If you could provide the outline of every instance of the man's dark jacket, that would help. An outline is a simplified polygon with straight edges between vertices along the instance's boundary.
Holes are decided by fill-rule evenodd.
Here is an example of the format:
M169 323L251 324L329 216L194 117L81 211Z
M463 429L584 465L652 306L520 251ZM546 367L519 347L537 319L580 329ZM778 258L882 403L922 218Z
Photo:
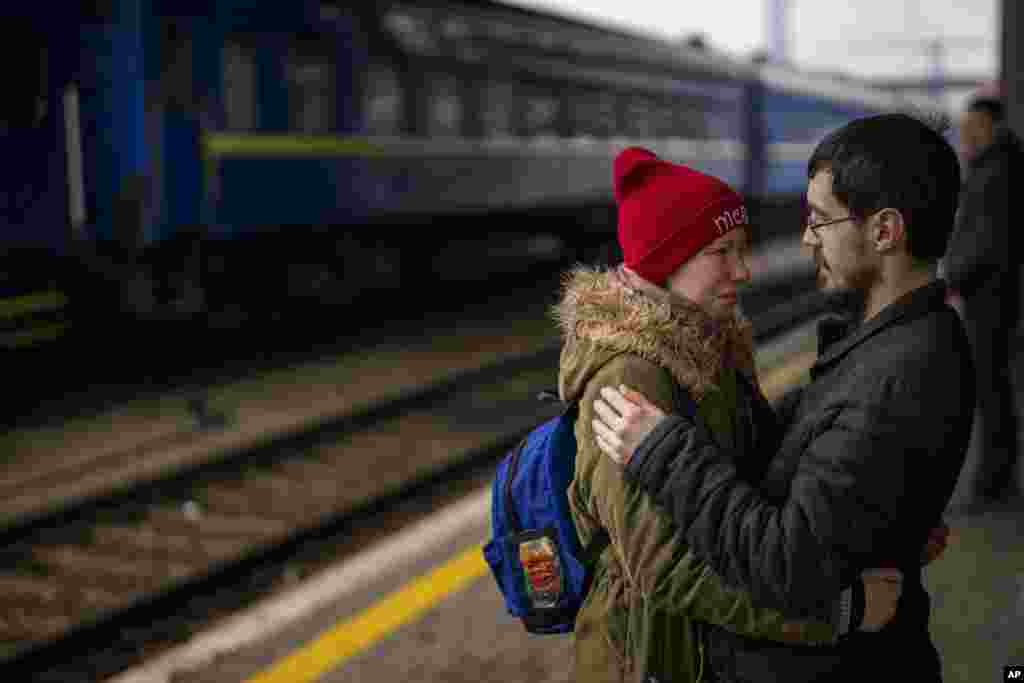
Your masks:
M939 280L908 293L859 327L841 327L827 320L819 328L819 357L811 369L811 380L795 409L763 482L756 489L739 477L729 453L717 447L705 426L676 415L664 419L639 447L625 473L668 510L696 552L704 556L725 580L747 588L756 600L795 615L819 614L841 589L854 583L863 569L897 566L904 574L903 592L895 618L881 632L855 632L834 647L793 647L746 639L709 627L706 640L713 667L744 681L862 680L857 675L883 676L890 666L912 666L915 681L941 681L940 661L928 635L929 599L921 583L920 558L930 529L939 524L963 464L974 407L974 377L969 345L959 317L945 302L944 284Z
M984 298L986 305L995 306L1009 294L1017 295L1019 260L1018 242L1010 221L1010 201L1014 168L1020 168L1024 151L1018 138L1007 129L997 135L994 142L969 164L969 172L960 197L956 228L951 236L944 259L945 277L951 288L957 290L969 303Z
M970 477L963 492L970 498L997 497L1012 487L1017 450L1018 422L1016 418L1014 388L1009 369L1014 351L1013 344L1020 313L1020 244L1010 211L1010 198L1014 188L1011 180L1024 169L1024 151L1018 138L1005 129L971 164L961 196L956 228L950 240L945 258L945 279L963 298L964 322L975 353L979 422L965 474Z

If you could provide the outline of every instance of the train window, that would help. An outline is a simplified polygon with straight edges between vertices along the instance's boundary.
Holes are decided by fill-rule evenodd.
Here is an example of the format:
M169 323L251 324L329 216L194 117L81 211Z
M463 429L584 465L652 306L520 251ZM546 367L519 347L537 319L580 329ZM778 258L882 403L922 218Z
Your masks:
M257 71L254 53L249 47L234 41L226 41L222 52L223 65L223 78L225 117L227 128L234 130L252 130L258 128L257 111Z
M384 19L384 26L400 45L415 53L437 54L439 49L437 37L432 29L430 17L417 9L402 7L398 7L388 12Z
M632 96L626 103L623 123L627 135L639 137L652 137L657 134L655 116L656 103L651 98L640 96Z
M678 99L674 107L676 136L689 139L707 139L707 122L708 112L706 103L685 99Z
M458 80L453 76L445 74L435 74L428 79L428 86L426 90L427 102L427 108L426 134L431 137L438 136L453 136L459 134L463 117L463 105L459 90Z
M709 110L711 114L707 118L707 137L714 139L733 139L738 137L742 126L742 122L735 109L727 108L719 105Z
M363 106L364 126L367 133L373 135L397 135L402 132L403 116L405 100L399 73L391 66L386 64L373 64L367 69L364 84L364 95Z
M595 91L587 92L579 91L570 98L570 111L573 130L573 134L577 136L608 137L613 135L617 132L616 97L612 93Z
M485 84L482 90L482 106L481 113L483 133L484 137L501 137L514 135L516 129L517 111L519 107L518 89L514 84L490 81Z
M675 114L673 110L671 102L662 99L654 100L654 108L652 113L654 125L654 135L657 137L671 137L675 136Z
M556 136L556 128L560 104L557 94L537 89L528 89L525 98L524 125L523 132L528 136Z
M518 26L499 21L493 21L488 26L491 36L502 42L514 43L521 41L522 29Z
M445 19L441 24L441 33L445 39L458 42L468 39L471 35L470 26L462 17L453 16Z
M285 79L288 88L289 129L309 134L322 134L330 132L334 128L335 94L335 72L333 60L328 57L326 47L307 43L302 45L294 45L287 55L285 62Z
M160 88L162 99L167 106L189 112L196 107L193 95L193 39L182 20L174 18L167 18L161 24L161 39L159 51L162 69L161 73Z

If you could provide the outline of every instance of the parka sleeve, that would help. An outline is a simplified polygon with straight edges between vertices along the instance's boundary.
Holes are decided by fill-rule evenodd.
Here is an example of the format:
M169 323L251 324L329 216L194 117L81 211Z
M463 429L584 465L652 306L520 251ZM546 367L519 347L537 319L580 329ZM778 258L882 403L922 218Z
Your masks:
M941 451L943 441L954 438L946 425L956 423L955 415L943 420L914 408L925 403L926 386L896 392L880 381L873 390L835 407L829 418L818 425L803 451L786 500L777 503L763 497L760 491L741 479L727 454L719 450L702 422L669 414L641 444L625 469L623 475L670 513L691 547L731 584L746 587L758 604L779 608L792 615L817 614L841 589L857 580L859 569L875 565L873 555L901 525L905 517L909 462L927 462L929 454ZM915 434L913 444L904 437ZM900 558L891 558L898 567Z
M631 588L640 591L654 609L689 616L746 636L789 643L818 644L834 643L842 630L843 610L839 590L833 596L823 618L790 619L779 611L755 606L749 591L728 585L697 555L691 551L665 511L659 509L650 498L635 487L626 485L621 468L598 451L592 430L593 402L602 387L625 383L640 390L665 410L672 410L672 380L666 372L656 365L629 356L611 361L589 382L581 403L577 434L580 451L578 462L585 462L590 512L609 532L612 548Z

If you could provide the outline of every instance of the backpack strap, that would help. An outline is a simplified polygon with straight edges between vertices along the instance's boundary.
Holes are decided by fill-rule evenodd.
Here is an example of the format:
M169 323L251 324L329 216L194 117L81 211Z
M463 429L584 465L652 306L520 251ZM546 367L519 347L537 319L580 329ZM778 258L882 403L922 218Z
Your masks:
M507 512L512 533L517 534L523 531L522 525L518 515L512 493L513 483L518 467L520 455L527 442L528 437L524 437L512 454L509 464L503 493L505 501L505 508ZM557 389L544 389L537 395L537 399L544 402L562 402ZM564 415L571 415L572 419L576 418L579 402L578 398L565 402Z
M583 588L584 595L588 592L593 578L593 570L602 553L610 543L610 535L604 527L599 527L589 544L583 549L580 559L586 570L586 579ZM574 420L578 414L580 399L576 398L565 402L566 407L562 415L570 415ZM542 401L561 401L557 390L548 389L540 392L537 398ZM510 471L514 472L514 468L520 446L513 458L513 462L510 466ZM509 504L511 504L509 488L506 494ZM514 518L515 516L514 508L510 508ZM519 520L515 519L512 524L517 525ZM512 477L507 478L510 483Z
M584 596L589 592L594 575L594 570L601 555L610 544L610 534L604 527L599 527L590 541L582 551L580 559L585 569L585 582L582 588ZM567 402L566 414L570 414L575 418L578 414L578 410L580 399L577 398ZM542 392L540 398L546 398L550 392Z
M512 491L515 475L518 469L518 464L521 453L528 439L524 437L514 451L509 462L504 489L505 508L512 533L517 535L523 531L516 508L515 502Z

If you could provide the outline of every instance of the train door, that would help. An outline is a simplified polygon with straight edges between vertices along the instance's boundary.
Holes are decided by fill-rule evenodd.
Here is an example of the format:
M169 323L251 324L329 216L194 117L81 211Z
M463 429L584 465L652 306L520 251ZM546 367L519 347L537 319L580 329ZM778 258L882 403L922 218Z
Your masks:
M0 351L38 346L62 336L65 330L64 260L71 218L81 219L81 183L74 176L76 155L65 129L65 111L74 116L75 94L58 75L60 61L55 53L56 42L40 20L24 11L0 20L0 47L6 64L18 65L7 74L0 111L0 225Z

